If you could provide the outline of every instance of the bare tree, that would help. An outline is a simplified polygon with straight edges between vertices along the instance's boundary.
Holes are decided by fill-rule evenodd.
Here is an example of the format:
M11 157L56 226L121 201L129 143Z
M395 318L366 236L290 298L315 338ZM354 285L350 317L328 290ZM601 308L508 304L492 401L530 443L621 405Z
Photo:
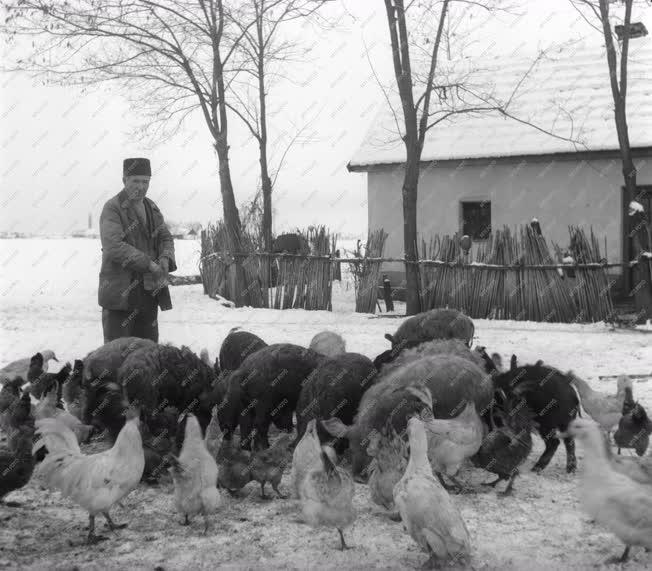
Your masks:
M18 69L49 75L61 83L86 85L111 80L128 88L131 98L150 117L149 130L169 133L179 127L190 113L199 110L205 121L219 162L219 176L224 218L232 251L241 251L241 224L235 200L229 161L228 116L230 85L242 70L234 63L236 50L247 33L256 27L256 19L236 25L228 16L224 0L119 0L108 2L89 0L14 0L1 3L8 14L2 30L9 38L28 38L33 40L31 56L16 62ZM243 269L236 263L236 277L246 295ZM236 304L246 303L248 299L237 299Z
M492 0L480 1L454 0L408 2L406 7L404 0L384 0L389 28L395 80L402 109L402 121L398 120L397 112L392 111L406 150L406 159L402 189L404 236L404 251L406 262L406 310L408 315L418 313L420 309L419 277L417 263L417 199L422 155L427 131L459 114L497 113L530 126L550 135L580 145L572 132L568 135L557 134L511 113L509 109L520 86L541 58L545 56L545 51L540 52L524 75L515 85L511 94L501 101L482 86L475 86L472 78L473 72L451 75L439 70L440 49L450 8L454 3L463 6L465 10L476 7L489 11L493 9ZM418 13L413 19L416 29L410 30L407 21L407 9ZM411 50L415 51L420 61L413 70ZM423 22L434 22L436 26L433 39L432 32ZM391 97L385 92L388 103L392 107ZM416 85L421 89L420 94L415 93ZM433 103L433 96L438 99Z
M242 68L246 70L246 76L253 78L254 86L249 85L245 79L245 87L253 87L256 96L251 98L240 94L240 90L234 91L236 102L228 104L229 108L240 117L258 144L263 203L262 230L265 251L272 251L272 194L275 177L269 164L268 147L268 112L267 99L270 87L270 76L282 75L281 67L294 59L299 59L299 54L305 57L305 50L299 50L296 43L286 38L279 38L279 33L284 24L295 21L311 19L322 5L333 0L248 0L230 15L243 37L243 41L239 43L239 52L243 57ZM248 25L253 20L254 26Z
M614 42L614 35L610 20L610 0L570 0L576 8L588 10L587 22L603 35L606 49L606 59L609 72L610 87L614 103L614 117L619 146L627 202L635 206L630 211L630 217L635 220L629 233L633 240L634 255L637 259L633 271L635 284L633 286L634 297L641 322L652 317L652 260L642 253L652 251L652 214L639 209L639 193L637 187L637 171L634 161L630 144L627 111L629 43L632 35L632 12L635 0L620 0L624 7L624 15L620 29L620 54L617 48L618 38ZM598 25L593 25L592 20Z

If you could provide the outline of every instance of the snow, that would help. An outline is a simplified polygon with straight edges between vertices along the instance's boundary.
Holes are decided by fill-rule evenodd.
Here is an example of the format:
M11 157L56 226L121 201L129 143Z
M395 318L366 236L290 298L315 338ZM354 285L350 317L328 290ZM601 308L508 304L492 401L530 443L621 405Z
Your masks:
M450 84L461 82L479 94L478 100L465 92L463 100L456 98L453 89L447 95L447 103L443 110L486 106L486 99L497 101L502 105L511 100L507 110L514 119L499 112L463 113L450 117L428 131L421 157L422 161L449 160L563 153L580 151L619 150L613 114L613 103L605 51L593 46L570 45L548 52L540 59L534 54L517 58L512 54L488 60L437 63L443 83ZM628 105L637 110L636 120L629 124L632 147L652 146L652 37L648 36L630 43ZM370 165L401 163L405 161L405 147L397 128L396 115L400 129L404 130L400 102L395 94L390 92L394 112L384 100L364 139L350 161L350 166L361 170ZM437 112L438 98L434 97L432 111ZM415 89L415 98L422 91L418 85Z
M112 514L115 520L129 522L129 527L93 549L80 545L87 519L83 511L55 493L43 490L37 479L9 497L24 504L22 508L0 508L0 568L17 569L69 568L98 569L211 569L217 567L261 569L381 569L418 568L426 559L399 524L389 521L370 500L367 486L357 484L354 503L359 518L345 534L352 551L337 551L337 533L330 529L312 530L297 521L299 509L294 500L261 501L257 484L249 484L238 499L227 497L207 536L201 536L201 523L182 528L173 507L171 482L165 478L159 487L140 486ZM586 569L623 550L618 540L584 516L577 501L577 476L565 473L565 455L561 447L542 476L529 470L544 448L537 437L535 448L516 482L514 497L502 499L491 489L480 486L494 476L476 469L463 469L461 477L477 492L454 496L472 536L474 568L490 570ZM0 278L1 310L0 366L45 348L53 349L62 361L79 358L102 343L100 312L96 298L99 245L95 240L0 240L0 259L5 270ZM334 312L229 308L203 295L201 285L172 287L173 310L159 313L161 340L189 346L198 353L204 346L213 360L225 335L236 325L260 335L267 343L292 342L307 346L314 334L326 328L343 335L348 349L372 357L389 347L383 335L396 329L402 320L353 313L353 287L343 265L344 282L334 284ZM477 320L474 342L500 354L506 364L514 352L522 364L542 359L564 371L570 369L598 390L615 393L617 374L634 374L634 396L652 412L652 337L646 333L609 329L604 324L581 325ZM196 273L199 250L197 241L176 241L180 273ZM652 567L652 556L636 549L628 569L635 571ZM286 473L280 488L287 494L289 481ZM583 452L579 445L579 465Z

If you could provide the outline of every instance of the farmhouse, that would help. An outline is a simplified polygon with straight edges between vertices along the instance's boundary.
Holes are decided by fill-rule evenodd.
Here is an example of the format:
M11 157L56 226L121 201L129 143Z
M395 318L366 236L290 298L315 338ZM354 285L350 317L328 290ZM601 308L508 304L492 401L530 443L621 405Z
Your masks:
M480 64L450 65L435 82L447 85L434 91L432 122L440 121L427 132L423 150L418 195L418 244L437 234L469 234L476 243L486 239L492 228L515 227L537 218L546 239L563 247L569 245L569 225L593 228L610 263L631 259L627 210L605 50L600 47L576 46L537 56L499 58ZM401 104L385 105L348 165L350 171L367 173L369 231L382 228L388 233L384 257L403 257L403 234L401 190L405 149L398 128L403 129ZM652 202L652 41L647 37L630 41L627 105L630 142L638 171L639 199L649 213ZM383 272L398 286L405 277L402 263L384 263ZM612 269L619 292L629 291L630 270ZM498 101L508 114L497 111L460 113L469 107L485 107Z

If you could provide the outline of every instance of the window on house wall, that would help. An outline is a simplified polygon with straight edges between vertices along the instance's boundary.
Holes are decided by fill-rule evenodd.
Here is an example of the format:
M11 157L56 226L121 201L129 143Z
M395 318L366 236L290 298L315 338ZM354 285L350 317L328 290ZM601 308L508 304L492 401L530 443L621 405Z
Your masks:
M491 232L491 201L461 201L461 219L462 234L466 234L474 240L486 240Z

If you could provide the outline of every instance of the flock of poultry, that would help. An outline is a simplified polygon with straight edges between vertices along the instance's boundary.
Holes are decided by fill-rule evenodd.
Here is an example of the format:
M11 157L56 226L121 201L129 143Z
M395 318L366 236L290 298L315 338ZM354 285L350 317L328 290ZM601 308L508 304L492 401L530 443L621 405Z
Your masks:
M373 501L386 509L391 520L402 521L406 530L429 557L427 565L468 562L471 556L471 536L444 479L445 475L459 490L465 487L455 478L467 460L499 476L490 486L508 479L505 495L511 493L515 476L532 449L531 432L537 418L524 399L506 399L501 410L502 425L488 430L471 400L448 419L433 417L434 397L427 384L407 386L406 391L425 406L405 419L406 431L400 434L390 422L368 435L366 452L371 458L367 481ZM0 370L0 429L7 441L0 445L0 505L14 507L3 497L28 483L34 471L50 489L57 490L89 512L88 544L106 539L95 533L95 516L103 515L112 531L127 525L113 522L109 510L138 486L146 466L139 408L124 400L124 424L111 448L95 454L85 454L79 446L89 441L93 427L84 424L82 411L64 394L73 369L68 363L58 373L48 373L48 362L57 358L47 349L29 358L14 362ZM180 450L165 457L174 485L175 506L187 525L194 515L204 517L204 534L210 529L209 516L220 509L223 489L233 495L251 481L259 482L263 498L267 482L281 499L279 487L285 468L291 468L291 495L298 499L305 522L312 526L327 526L337 529L342 550L347 548L343 532L357 518L353 507L354 475L339 460L332 441L324 443L319 430L342 436L344 432L336 419L311 418L299 439L283 433L268 449L248 451L223 436L216 409L204 434L196 416L186 411L179 420L184 436ZM634 400L631 379L620 376L616 396L593 391L585 381L568 372L586 416L580 413L557 438L577 438L585 447L580 496L584 509L593 519L616 535L627 546L619 561L627 560L632 545L652 550L652 457L646 456L652 425L643 406ZM346 350L344 342L338 335L326 334L327 344L313 347L334 359ZM638 456L620 456L621 448L634 448ZM611 453L610 434L618 426L613 437L619 454ZM630 423L641 428L633 439ZM500 362L495 354L491 362L500 369Z

